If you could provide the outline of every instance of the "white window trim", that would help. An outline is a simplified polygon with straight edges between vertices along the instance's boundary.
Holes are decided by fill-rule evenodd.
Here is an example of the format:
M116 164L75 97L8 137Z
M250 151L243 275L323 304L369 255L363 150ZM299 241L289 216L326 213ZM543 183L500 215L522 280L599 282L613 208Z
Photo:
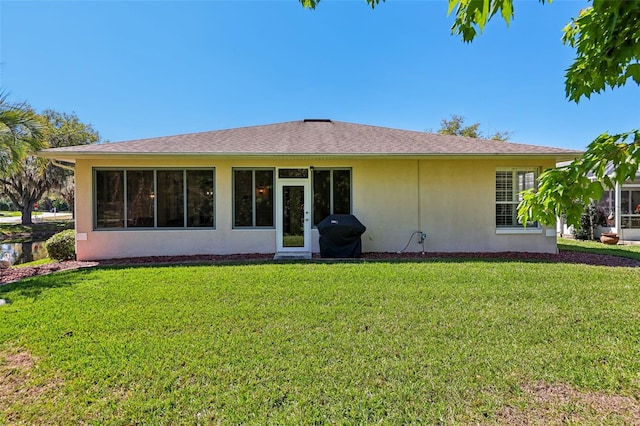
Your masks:
M640 217L640 214L634 213L622 213L622 208L620 208L620 228L626 231L631 230L636 230L640 229L640 228L636 227L623 227L622 219L626 219L630 220ZM634 191L638 191L640 188L640 184L634 183L627 184L622 184L619 192L620 198L620 203L622 199L622 192L629 191L629 192ZM631 208L633 212L633 202Z
M494 224L495 228L495 235L537 235L543 233L543 229L539 222L534 225L525 227L523 226L516 226L498 227ZM534 172L536 180L540 174L540 167L497 167L494 172L494 185L495 183L495 173L507 171L510 172ZM498 203L494 190L494 208ZM494 212L494 222L496 218ZM504 203L507 204L514 204L512 203Z
M538 235L543 233L543 229L538 225L537 227L531 226L525 228L517 227L519 228L514 227L496 228L495 233L497 235L517 235L515 234L524 235Z

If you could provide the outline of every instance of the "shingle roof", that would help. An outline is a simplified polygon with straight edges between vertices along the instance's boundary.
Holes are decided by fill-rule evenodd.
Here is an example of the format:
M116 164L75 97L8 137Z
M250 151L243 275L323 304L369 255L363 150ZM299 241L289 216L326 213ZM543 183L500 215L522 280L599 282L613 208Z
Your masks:
M579 155L580 151L548 147L444 135L325 120L303 120L281 123L128 141L47 149L40 152L43 157L65 159L122 154L195 155L258 156L298 155L303 156L382 156L499 155L536 155L566 158Z

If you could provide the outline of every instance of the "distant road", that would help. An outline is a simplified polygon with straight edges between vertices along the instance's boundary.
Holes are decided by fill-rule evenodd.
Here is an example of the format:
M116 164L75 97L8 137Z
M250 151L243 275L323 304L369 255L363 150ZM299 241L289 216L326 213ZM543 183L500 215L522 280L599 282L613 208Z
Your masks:
M67 212L57 213L53 213L45 212L40 215L36 215L32 216L32 221L35 223L45 220L58 219L62 220L71 219L72 217L71 213ZM21 223L21 216L12 216L10 217L0 217L0 223Z

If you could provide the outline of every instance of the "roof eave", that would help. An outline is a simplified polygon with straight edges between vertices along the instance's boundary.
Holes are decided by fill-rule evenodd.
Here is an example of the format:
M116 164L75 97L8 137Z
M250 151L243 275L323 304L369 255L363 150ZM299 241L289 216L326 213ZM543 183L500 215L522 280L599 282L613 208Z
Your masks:
M134 156L155 157L217 157L232 158L236 157L247 158L270 158L293 157L305 157L380 158L408 159L425 158L457 158L490 157L542 157L553 158L559 161L571 160L581 155L581 152L569 153L544 152L536 153L503 153L499 152L485 153L368 153L319 153L315 152L303 153L242 153L226 152L222 153L208 152L195 152L191 153L173 152L147 152L143 153L133 152L81 152L75 151L55 152L39 151L38 155L45 158L74 162L78 159L96 159L110 157L130 157Z

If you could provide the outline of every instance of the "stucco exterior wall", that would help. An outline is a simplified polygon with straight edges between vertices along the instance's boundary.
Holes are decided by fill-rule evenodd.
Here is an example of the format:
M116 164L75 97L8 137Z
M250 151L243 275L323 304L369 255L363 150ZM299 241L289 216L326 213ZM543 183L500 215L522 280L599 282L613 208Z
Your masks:
M491 159L426 159L422 160L368 159L313 159L269 160L261 159L161 158L134 159L128 158L107 160L78 160L76 164L76 210L77 254L79 260L99 259L141 256L249 253L274 253L276 249L276 229L232 229L232 167L352 167L352 211L367 228L362 240L364 252L395 252L404 248L414 232L422 231L427 234L424 248L426 252L482 252L515 251L556 253L555 227L515 234L497 234L495 226L495 170L500 167L553 167L554 160L529 159L525 160ZM215 229L163 230L93 230L93 169L102 167L128 168L143 167L153 168L172 167L215 167ZM405 251L422 252L415 234ZM311 233L313 253L319 251L318 232L314 228Z
M495 173L498 168L519 168L538 167L542 170L554 166L553 161L529 160L453 160L435 159L437 160L372 161L354 162L353 184L354 188L354 213L368 228L363 237L363 251L401 251L410 239L413 232L423 231L427 236L424 245L425 252L491 252L514 251L555 253L557 249L555 227L528 230L511 233L497 233L495 223ZM405 251L422 252L422 245L418 243L418 236L414 235Z

